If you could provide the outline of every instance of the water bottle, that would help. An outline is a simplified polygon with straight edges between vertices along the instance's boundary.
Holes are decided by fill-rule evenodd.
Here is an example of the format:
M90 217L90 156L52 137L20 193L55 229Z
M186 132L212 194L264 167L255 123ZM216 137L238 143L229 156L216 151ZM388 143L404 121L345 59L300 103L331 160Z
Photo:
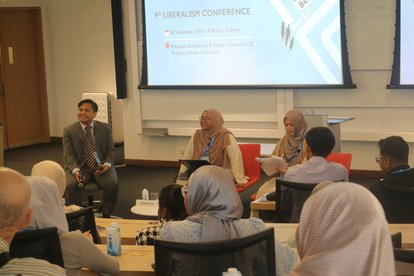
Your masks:
M142 199L145 200L149 200L149 193L147 189L143 189L142 192Z
M117 229L119 238L119 253L120 255L122 251L121 244L121 230L119 224L116 222L112 222L111 225L111 227L113 227Z
M238 268L228 268L228 270L227 271L222 273L222 276L242 276L241 272L236 269Z
M106 227L107 237L107 254L113 256L117 256L121 253L119 251L120 245L120 237L118 233L118 229L114 227L110 226L111 227Z

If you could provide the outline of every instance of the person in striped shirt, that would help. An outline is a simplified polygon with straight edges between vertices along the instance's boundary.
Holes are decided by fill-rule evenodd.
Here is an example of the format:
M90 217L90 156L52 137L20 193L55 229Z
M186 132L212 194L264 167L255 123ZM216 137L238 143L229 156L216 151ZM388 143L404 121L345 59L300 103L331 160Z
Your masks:
M18 172L8 168L0 167L0 255L0 275L53 275L57 276L66 274L64 269L56 265L51 264L47 261L33 258L11 258L9 254L9 247L15 234L30 223L32 215L32 211L29 206L31 190L25 177Z

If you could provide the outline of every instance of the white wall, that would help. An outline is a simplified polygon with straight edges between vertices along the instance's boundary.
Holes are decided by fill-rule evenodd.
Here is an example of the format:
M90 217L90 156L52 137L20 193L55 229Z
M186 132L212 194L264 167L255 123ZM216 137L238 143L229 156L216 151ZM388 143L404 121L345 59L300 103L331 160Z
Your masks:
M47 81L50 129L51 136L62 136L63 128L67 125L76 120L77 103L81 100L81 93L86 92L103 92L108 91L116 93L112 28L111 7L110 0L1 0L0 7L17 6L41 7L42 14L43 32Z
M292 106L307 111L312 110L332 116L352 116L357 119L343 124L342 129L342 151L353 153L352 169L371 170L379 170L373 158L377 153L376 141L381 138L393 134L401 135L409 141L414 143L414 124L408 119L414 115L414 90L387 90L385 87L390 78L392 61L395 15L395 0L346 0L346 15L348 46L352 77L358 88L349 90L263 91L255 91L251 107L243 103L246 109L237 108L237 98L244 96L250 98L249 91L212 91L215 97L204 95L209 92L187 91L187 104L199 105L196 110L216 105L223 110L226 122L241 136L248 137L241 127L242 121L254 121L246 126L251 130L256 127L258 121L263 128L274 127L275 131L266 132L260 131L257 137L275 137L273 138L241 138L240 142L252 142L273 143L284 133L277 124L284 111ZM110 0L1 0L0 6L38 6L42 8L50 124L51 136L62 136L63 127L76 120L76 104L81 98L82 92L95 92L110 91L116 94ZM148 97L148 92L137 90L139 70L135 29L135 13L133 0L124 0L124 17L126 32L126 40L128 96L123 102L124 120L125 158L145 160L177 160L188 141L188 136L153 136L139 134L149 126L156 127L160 120L163 126L167 119L152 118L152 110L165 110L165 116L170 116L172 111L181 126L183 122L190 128L196 128L199 114L174 106L170 109L163 98L183 95L182 91L161 92L160 102ZM209 103L201 105L197 99L203 99ZM410 161L414 165L414 153ZM169 124L176 124L173 119ZM263 106L262 113L258 107ZM414 152L411 142L410 149Z
M255 138L238 140L252 142L265 140L268 144L274 142L283 134L280 127L281 117L279 111L283 103L288 110L290 106L306 111L312 111L338 117L355 117L356 119L342 125L342 152L353 152L352 169L379 170L373 158L377 153L377 140L390 135L400 135L410 142L414 142L414 125L401 118L409 118L414 115L414 90L386 90L390 78L393 56L395 13L395 0L345 0L345 6L349 59L353 81L357 85L357 89L340 89L298 90L291 93L284 91L188 91L138 91L132 95L141 108L135 113L127 109L131 124L137 118L136 131L130 135L137 137L127 144L126 157L132 159L150 159L177 160L187 138L178 136L190 133L189 129L197 127L197 117L203 108L213 105L223 112L227 126L233 130L237 137L251 137L240 129L255 130L253 126L245 123L252 121L255 125L262 124L264 129L272 126L278 131L270 133L258 132ZM139 135L141 131L145 134L150 128L159 134L166 133L179 137L150 137ZM131 50L138 46L132 40ZM279 98L279 93L285 93L285 98ZM138 85L138 80L134 79L134 86ZM239 124L243 117L244 123L241 127ZM155 150L161 144L163 149ZM139 146L145 145L145 150ZM274 139L262 139L271 137Z

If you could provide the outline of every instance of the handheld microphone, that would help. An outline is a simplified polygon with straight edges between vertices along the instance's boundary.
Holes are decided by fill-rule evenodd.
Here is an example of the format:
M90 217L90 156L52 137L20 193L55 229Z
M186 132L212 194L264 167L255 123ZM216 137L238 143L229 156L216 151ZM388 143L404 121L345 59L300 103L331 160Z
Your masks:
M79 171L80 173L80 177L78 183L78 187L79 189L83 189L84 187L83 178L83 174L81 170Z

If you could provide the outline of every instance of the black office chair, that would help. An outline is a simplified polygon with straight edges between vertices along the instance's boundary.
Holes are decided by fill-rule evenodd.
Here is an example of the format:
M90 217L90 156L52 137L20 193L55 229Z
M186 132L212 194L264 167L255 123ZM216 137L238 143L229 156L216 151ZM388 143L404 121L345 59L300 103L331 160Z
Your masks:
M394 253L394 257L395 261L397 261L407 263L414 264L414 250L410 249L397 248L393 248Z
M403 249L402 246L402 232L398 232L393 234L392 233L391 238L393 247L394 259L396 261L395 265L396 269L396 275L413 275L414 267L414 250L410 249Z
M299 222L300 215L304 203L311 194L313 190L319 183L299 183L287 181L281 178L277 178L275 182L276 184L275 195L276 211L275 222L288 223L295 223Z
M398 187L390 185L386 185L384 186L387 191L387 195L389 198L389 204L384 210L386 214L387 219L389 223L414 223L414 188Z
M155 269L156 275L161 276L179 275L184 276L221 276L224 271L231 267L235 267L240 271L242 275L261 276L276 275L275 258L274 229L270 228L261 232L242 238L220 241L194 243L167 241L158 239L154 239L155 253Z
M31 257L46 260L51 263L64 267L64 264L62 255L60 242L58 234L58 231L56 227L50 227L52 228L47 228L32 230L27 230L16 233L14 237L10 246L10 256L13 258L18 258Z
M66 213L66 217L68 222L69 230L70 231L80 230L82 232L90 231L93 238L94 244L100 244L102 243L99 235L95 221L94 211L92 206L88 206L90 207L83 208L77 211Z
M391 239L393 247L394 248L402 248L402 234L401 232L397 232L391 235Z

